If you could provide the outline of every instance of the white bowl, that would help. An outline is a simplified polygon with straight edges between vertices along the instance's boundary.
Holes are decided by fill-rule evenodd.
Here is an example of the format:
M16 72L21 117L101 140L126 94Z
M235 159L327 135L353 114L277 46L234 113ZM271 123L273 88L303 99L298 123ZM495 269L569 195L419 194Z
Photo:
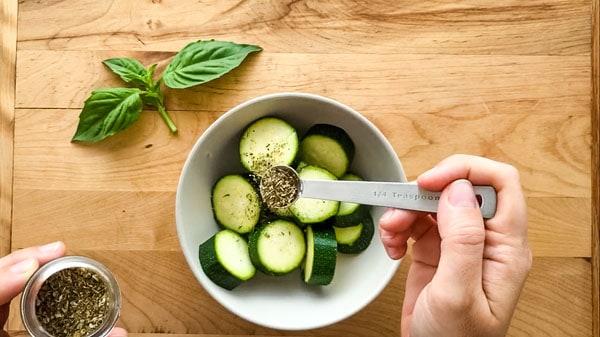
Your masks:
M302 330L318 328L338 322L358 312L378 296L396 272L399 262L392 260L387 256L376 232L371 244L367 250L357 255L339 254L334 279L330 285L318 287L306 285L302 282L299 271L277 277L264 275L257 271L255 277L231 291L221 288L208 279L201 268L198 257L198 245L219 231L211 210L211 189L218 178L226 174L245 172L240 163L238 152L239 139L245 127L258 118L269 115L281 117L297 128L300 137L314 123L330 123L343 128L355 142L355 156L350 169L368 180L391 181L407 181L402 166L392 147L382 134L370 121L349 107L330 99L316 95L299 93L278 93L255 98L236 107L224 114L209 127L194 145L183 167L176 196L176 222L179 239L183 253L191 270L204 288L212 297L231 312L253 323L270 328L286 330ZM371 210L375 225L385 209L376 206Z

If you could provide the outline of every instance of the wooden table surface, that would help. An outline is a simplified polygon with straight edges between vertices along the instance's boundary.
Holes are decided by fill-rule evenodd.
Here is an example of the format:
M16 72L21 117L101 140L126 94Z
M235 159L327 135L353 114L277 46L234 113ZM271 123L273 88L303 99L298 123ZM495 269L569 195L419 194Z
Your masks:
M179 174L189 149L208 126L227 110L253 97L285 90L321 94L350 105L374 123L390 140L410 179L452 153L469 153L507 162L519 168L528 205L529 237L535 259L509 331L509 336L598 336L598 50L599 0L500 1L293 0L249 1L227 0L104 0L3 0L1 5L0 118L0 257L19 248L63 239L72 254L83 254L100 260L116 273L125 299L119 324L136 336L399 336L400 309L410 257L406 258L388 288L366 308L343 322L316 330L296 332L275 331L241 320L219 305L202 288L187 268L178 243L174 219L174 201ZM261 45L265 50L249 58L245 64L225 77L201 87L166 91L167 108L181 131L172 136L156 112L147 111L133 127L98 144L71 144L83 102L94 88L120 85L120 81L100 63L106 58L128 56L163 67L177 50L193 40L212 38ZM11 336L24 334L15 300L8 325Z

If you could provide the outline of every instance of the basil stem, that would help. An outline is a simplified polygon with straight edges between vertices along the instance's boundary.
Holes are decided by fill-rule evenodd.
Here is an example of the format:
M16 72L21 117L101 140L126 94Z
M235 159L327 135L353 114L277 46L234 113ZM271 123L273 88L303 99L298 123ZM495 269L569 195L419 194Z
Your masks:
M172 120L167 113L166 108L164 104L164 97L161 92L159 88L160 88L160 79L157 84L153 88L153 89L145 94L144 100L145 104L156 107L159 114L168 127L172 133L177 133L178 129Z

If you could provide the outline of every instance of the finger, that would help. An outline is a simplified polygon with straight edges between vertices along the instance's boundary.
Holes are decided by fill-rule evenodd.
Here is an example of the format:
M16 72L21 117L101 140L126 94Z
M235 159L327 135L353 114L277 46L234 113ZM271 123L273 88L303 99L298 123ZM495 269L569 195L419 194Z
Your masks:
M8 265L12 265L20 261L30 258L36 259L40 265L42 265L51 260L55 259L64 255L66 251L65 245L59 241L51 243L45 245L26 248L17 250L6 256L0 258L0 269Z
M388 208L379 220L379 227L384 230L389 232L398 233L407 233L410 229L413 222L417 219L418 215L416 212L408 211L400 209L394 208Z
M423 289L430 283L436 271L436 269L431 266L412 263L409 270L406 282L406 288L405 295L402 307L401 324L401 336L409 336L410 326L415 308L417 302L420 296L424 293Z
M411 256L412 260L407 279L406 292L404 301L404 305L409 307L413 306L418 296L426 285L431 281L438 267L440 256L440 237L436 227L432 225L412 246Z
M409 237L409 231L413 221L413 215L400 209L389 208L381 217L379 221L379 230L380 238L389 257L393 259L400 259L405 255L407 248L407 241Z
M402 311L402 320L401 324L403 335L408 335L413 312L417 301L424 288L430 283L437 269L440 253L440 240L439 233L436 226L432 225L423 233L416 240L412 247L411 255L412 257L412 262L410 266L406 282L406 288ZM432 223L434 219L428 218Z
M22 291L27 281L38 268L39 264L37 260L33 258L27 258L18 262L17 262L12 265L7 265L1 268L0 269L0 283L3 287L0 287L0 304L7 304L18 294Z
M416 226L411 236L415 241L412 247L411 253L413 262L418 262L425 265L437 267L440 257L440 245L441 241L437 223L433 218L428 216L423 218L420 225Z
M421 186L431 190L441 190L451 182L458 179L468 179L474 184L478 185L485 184L490 184L497 188L512 183L511 179L506 179L507 175L512 176L512 171L515 171L514 167L505 163L498 162L487 158L476 156L459 154L451 156L443 160L433 168L420 175L417 179L417 183Z
M389 208L382 216L379 221L379 231L382 242L386 251L391 258L396 259L402 258L405 254L407 249L407 242L409 238L414 237L416 232L418 236L427 229L420 225L419 219L426 217L425 213L403 210L401 209Z
M117 327L113 328L113 329L108 336L109 337L127 337L128 335L127 331L121 328Z
M436 274L433 279L431 288L440 292L440 296L451 304L461 305L466 299L481 297L476 293L482 291L482 265L485 236L485 227L471 183L467 180L457 180L449 185L442 193L438 208L438 227L441 240L439 265ZM453 289L449 293L447 289Z
M0 287L0 304L4 304L9 302L13 298L22 291L27 281L31 276L40 266L49 261L64 255L66 250L65 245L61 242L56 242L47 245L22 249L14 252L4 257L0 258L0 283L3 287Z
M526 205L521 187L519 173L513 166L481 157L465 155L454 155L440 162L437 166L421 175L417 180L419 186L425 189L439 191L456 179L468 179L473 185L490 185L495 188L497 195L497 206L496 215L491 219L486 221L486 226L490 229L506 235L508 239L513 240L515 245L527 246L527 226Z

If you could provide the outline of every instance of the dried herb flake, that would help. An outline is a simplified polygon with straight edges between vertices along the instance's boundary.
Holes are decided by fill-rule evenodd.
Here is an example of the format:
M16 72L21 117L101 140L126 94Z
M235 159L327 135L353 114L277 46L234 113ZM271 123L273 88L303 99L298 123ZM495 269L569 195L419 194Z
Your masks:
M68 336L75 337L83 337L89 335L99 328L106 318L110 301L107 286L97 273L85 268L78 267L64 269L50 276L42 285L37 295L36 302L36 317L46 331L56 337Z
M293 203L297 199L299 191L298 181L298 177L292 169L281 166L273 166L265 173L261 180L260 187L261 196L269 208L273 210L286 207Z

